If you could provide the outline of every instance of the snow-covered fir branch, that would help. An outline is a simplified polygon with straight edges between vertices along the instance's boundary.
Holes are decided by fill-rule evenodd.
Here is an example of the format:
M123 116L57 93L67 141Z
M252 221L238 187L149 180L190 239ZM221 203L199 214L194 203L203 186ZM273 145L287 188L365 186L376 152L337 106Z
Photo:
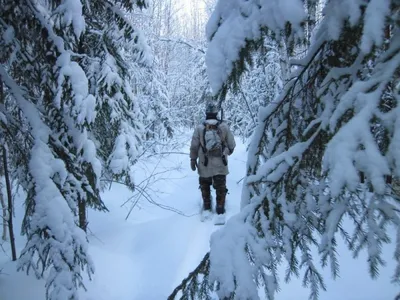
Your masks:
M260 299L260 290L271 300L280 287L276 265L287 263L286 281L302 274L303 284L310 289L310 299L318 299L320 289L327 289L320 269L329 266L334 277L338 277L340 262L337 256L337 242L341 237L355 256L363 250L367 252L370 274L374 279L383 263L382 246L395 240L396 245L393 263L397 266L392 280L399 283L399 198L392 193L391 181L399 175L399 161L397 148L399 95L398 82L400 66L399 1L347 1L328 1L325 5L322 18L309 38L311 42L305 55L291 60L294 64L280 69L290 71L282 91L269 105L259 110L257 127L252 135L248 153L247 170L242 196L242 211L227 222L226 226L212 235L209 259L209 270L201 274L208 287L207 293L200 292L197 274L191 273L179 289L183 298L195 295L199 299L211 299L214 292L221 299ZM221 95L239 79L257 41L266 36L276 40L278 44L284 40L289 56L295 56L296 48L304 48L308 41L304 35L309 13L317 11L318 1L287 1L282 5L276 1L234 1L220 0L209 22L207 31L210 42L206 57L207 69L214 93ZM349 220L355 225L350 230L342 225ZM319 257L312 257L312 249L318 249Z
M5 101L2 105L1 131L10 149L13 173L17 182L24 188L27 199L22 233L28 238L19 260L19 269L34 272L38 278L46 278L46 299L78 299L78 290L83 284L83 270L87 270L90 276L95 269L87 250L86 230L87 226L86 212L88 208L107 210L100 196L102 176L125 179L133 188L132 168L139 152L142 134L139 107L130 88L130 78L126 68L126 55L122 50L128 43L138 64L146 64L148 48L143 37L126 19L124 14L132 10L135 4L141 7L148 5L146 1L89 1L67 0L59 2L30 1L17 3L1 0L0 27L1 60L0 77L5 86Z

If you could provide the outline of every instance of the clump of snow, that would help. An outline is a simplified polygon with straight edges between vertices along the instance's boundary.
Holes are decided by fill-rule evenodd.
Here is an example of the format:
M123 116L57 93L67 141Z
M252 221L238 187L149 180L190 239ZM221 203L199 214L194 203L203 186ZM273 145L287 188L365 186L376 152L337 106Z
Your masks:
M69 104L67 100L63 102L63 108L72 109L72 113L78 124L83 124L85 121L89 124L93 122L96 116L96 100L94 96L89 93L89 83L86 74L79 64L71 60L71 55L67 52L65 52L58 57L56 65L59 67L58 88L54 101L56 107L61 108L61 99L64 94L63 86L66 78L67 77L72 90L73 106Z
M260 28L267 27L279 35L280 30L284 30L286 22L292 23L294 33L298 35L302 35L302 30L300 24L304 21L305 15L302 1L298 0L271 1L265 0L260 1L252 0L248 1L232 0L219 0L217 5L207 24L206 31L207 37L209 41L209 45L206 56L207 73L213 93L216 94L220 89L231 73L233 68L233 63L239 58L239 54L246 44L246 40L252 40L260 37Z
M135 44L131 46L135 49L137 49L140 54L141 55L136 58L138 63L141 63L149 67L153 66L154 57L152 53L152 51L144 34L139 28L135 28L134 37L131 39L135 41Z
M108 93L111 93L111 90L114 85L121 86L123 85L123 82L119 75L118 71L118 67L117 65L114 57L108 54L107 56L106 54L105 60L102 65L100 81L104 81L105 87L107 89Z
M349 20L350 24L354 25L358 22L361 15L361 7L364 1L360 0L341 0L333 2L329 0L323 10L325 16L326 28L330 38L334 40L338 39L343 28L344 21Z
M83 6L80 0L64 0L57 8L55 12L62 15L62 23L64 26L68 26L72 25L76 37L78 40L80 36L85 29L85 21L84 17L82 13Z
M365 16L363 34L361 48L364 53L369 53L373 45L381 46L384 38L383 34L386 20L389 17L391 1L389 0L370 0L365 12Z
M114 150L110 158L110 162L109 165L111 169L115 174L119 174L129 166L129 159L127 154L126 139L124 134L120 134L117 138L115 142L115 145Z

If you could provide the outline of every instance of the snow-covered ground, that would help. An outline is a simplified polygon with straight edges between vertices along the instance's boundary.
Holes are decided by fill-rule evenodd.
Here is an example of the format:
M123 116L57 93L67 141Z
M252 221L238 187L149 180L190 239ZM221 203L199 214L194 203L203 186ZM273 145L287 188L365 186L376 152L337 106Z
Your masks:
M175 287L197 265L209 248L209 238L212 232L219 229L210 222L203 223L199 221L200 194L197 173L190 171L188 156L181 154L169 154L161 160L149 161L136 172L138 182L150 177L149 192L153 200L162 205L173 208L181 213L163 209L147 201L143 196L126 220L131 204L121 205L131 197L132 193L124 187L116 184L108 191L104 193L104 200L110 211L109 213L89 212L90 245L90 253L96 268L92 281L87 281L87 292L81 291L81 300L165 300ZM357 260L353 260L345 247L341 246L339 254L341 263L340 278L336 281L331 280L329 269L325 271L328 292L321 292L320 300L392 300L400 288L390 284L390 277L394 269L392 263L393 250L390 246L384 249L388 264L387 268L382 270L379 279L374 281L369 278L365 256L361 255ZM15 271L15 264L10 262L8 258L0 254L0 300L45 300L44 282ZM245 172L245 146L237 139L237 148L229 162L231 172L227 180L229 192L227 199L227 209L228 217L239 211L242 178ZM277 296L277 300L287 300L308 299L308 292L301 284L301 280L297 279L288 284L281 283L281 291ZM22 201L17 199L16 233L18 233L23 211ZM17 243L20 250L23 245L23 239L18 236ZM187 145L182 151L188 153L188 140ZM283 266L281 280L285 275Z

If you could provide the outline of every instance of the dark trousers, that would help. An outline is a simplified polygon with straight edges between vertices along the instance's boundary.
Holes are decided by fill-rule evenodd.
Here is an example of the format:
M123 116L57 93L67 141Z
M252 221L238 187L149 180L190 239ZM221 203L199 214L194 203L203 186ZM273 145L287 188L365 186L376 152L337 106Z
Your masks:
M211 177L199 177L199 182L203 200L203 206L205 210L211 210L211 184L216 191L216 203L217 205L216 210L218 214L225 212L225 203L226 195L228 191L226 187L226 175L218 175Z

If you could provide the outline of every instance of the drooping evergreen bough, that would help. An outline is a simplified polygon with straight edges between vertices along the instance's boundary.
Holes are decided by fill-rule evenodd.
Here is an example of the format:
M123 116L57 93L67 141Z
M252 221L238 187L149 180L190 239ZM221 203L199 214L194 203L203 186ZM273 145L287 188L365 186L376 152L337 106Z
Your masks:
M317 16L320 4L317 0L293 1L254 0L246 1L219 0L207 28L209 43L207 58L208 75L215 94L223 98L230 87L235 87L257 43L266 37L275 39L279 43L283 40L292 56L288 69L290 73L281 93L268 106L259 108L256 126L248 149L247 172L243 186L241 212L229 220L225 227L212 235L209 252L198 266L171 294L170 299L210 299L216 294L219 299L259 299L259 292L263 291L268 299L273 299L276 292L283 287L278 277L278 265L288 265L284 280L289 281L293 275L302 277L304 286L309 287L311 299L317 299L320 290L326 288L320 267L329 266L335 279L339 272L339 261L337 255L337 244L341 238L355 257L365 250L371 278L376 278L380 267L385 263L381 250L384 244L393 243L395 251L391 263L395 268L393 283L400 283L400 198L392 191L400 173L400 0L331 0L325 2L321 15ZM302 57L294 56L296 49L307 46L307 51ZM307 29L315 26L312 33Z
M78 299L78 288L83 285L83 269L90 275L95 270L87 250L87 244L85 232L87 225L86 208L106 210L100 196L102 178L123 180L134 189L131 167L135 162L142 135L141 116L130 87L126 58L127 53L140 63L145 64L147 59L147 47L143 37L136 30L125 16L136 6L146 7L146 1L111 0L91 0L87 1L71 0L54 1L26 0L16 1L0 0L0 76L4 90L4 98L0 104L0 139L8 145L14 178L26 191L26 210L22 231L28 239L19 259L19 269L33 272L39 278L46 278L46 299Z

